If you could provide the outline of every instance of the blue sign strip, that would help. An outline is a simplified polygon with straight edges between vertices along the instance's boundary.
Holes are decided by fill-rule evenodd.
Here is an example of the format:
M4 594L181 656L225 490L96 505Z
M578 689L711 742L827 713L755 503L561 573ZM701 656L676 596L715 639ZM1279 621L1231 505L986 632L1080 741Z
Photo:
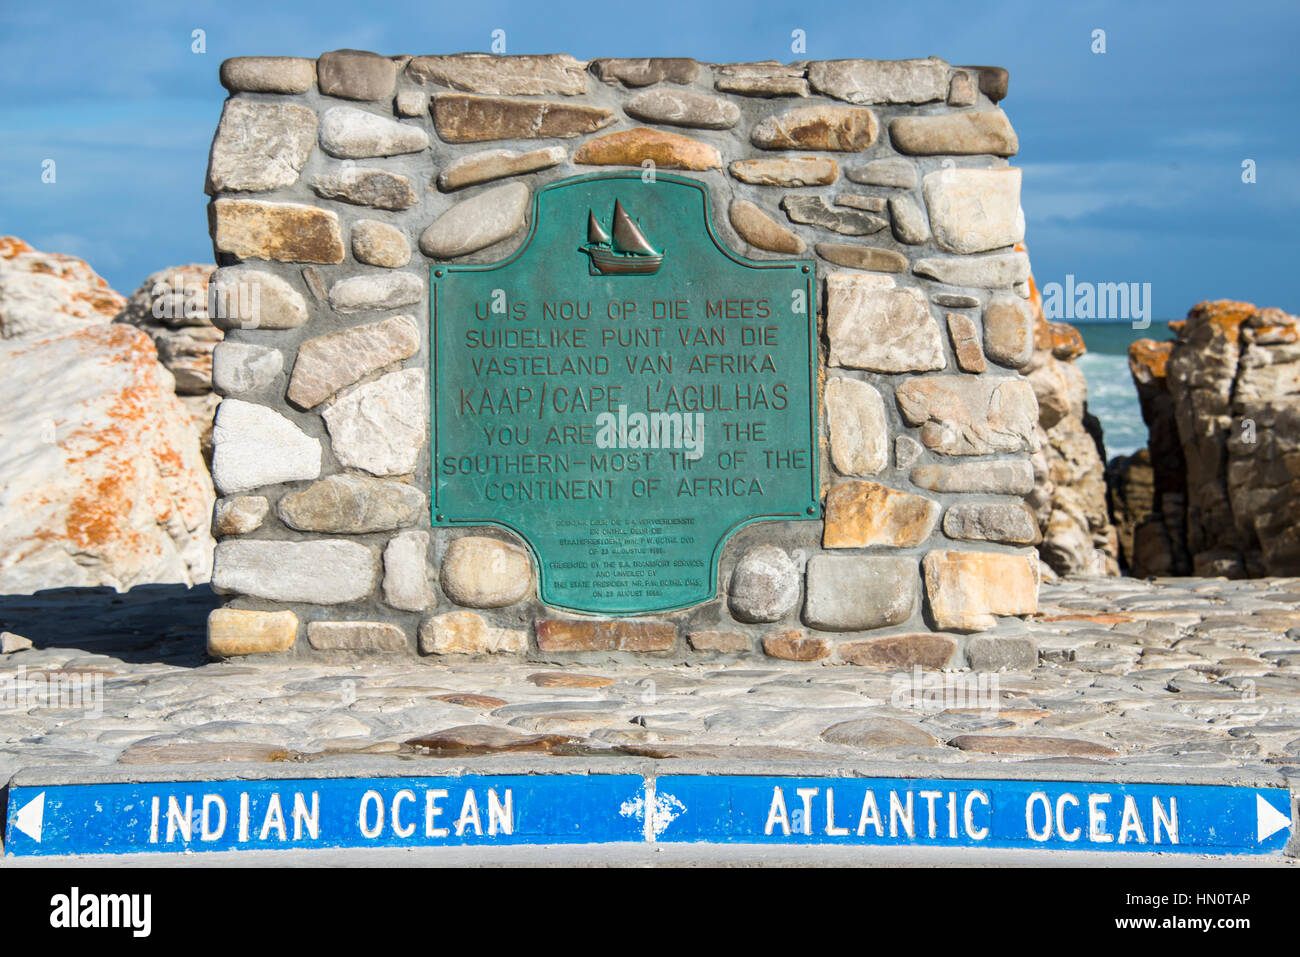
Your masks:
M6 855L45 855L366 847L407 847L453 845L604 843L642 841L644 828L633 809L644 782L638 775L545 775L467 776L449 777L283 780L108 784L10 788L5 845Z
M659 842L889 845L1230 854L1276 854L1285 846L1293 827L1290 793L1285 789L1190 785L829 777L541 774L386 778L85 784L11 787L8 796L5 842L6 855L57 855L329 848Z
M666 842L900 845L920 846L1075 849L1095 851L1250 854L1280 852L1292 832L1290 797L1288 790L1216 786L1013 781L689 776L662 776L656 781L657 840Z

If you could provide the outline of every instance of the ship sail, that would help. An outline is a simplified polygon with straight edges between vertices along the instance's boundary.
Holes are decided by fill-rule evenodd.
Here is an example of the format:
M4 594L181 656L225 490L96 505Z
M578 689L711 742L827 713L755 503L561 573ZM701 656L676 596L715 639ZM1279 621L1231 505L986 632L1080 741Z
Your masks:
M636 224L627 214L620 202L616 199L613 217L613 249L618 252L645 255L658 255L657 251L651 246Z
M611 244L611 239L595 218L593 212L589 210L589 217L587 231L588 242L594 244L603 244L607 245Z

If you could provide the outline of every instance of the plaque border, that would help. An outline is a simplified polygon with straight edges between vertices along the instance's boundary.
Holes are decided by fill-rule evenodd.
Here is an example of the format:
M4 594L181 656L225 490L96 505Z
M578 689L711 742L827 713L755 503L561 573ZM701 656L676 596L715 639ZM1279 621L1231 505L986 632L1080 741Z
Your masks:
M718 251L742 268L800 270L805 277L808 335L809 430L807 447L811 453L809 505L801 512L764 513L747 517L726 528L711 550L709 576L712 586L708 593L694 600L635 611L599 611L548 600L546 570L540 554L526 535L509 522L486 518L452 518L439 513L437 473L438 451L437 412L438 380L438 280L453 273L490 272L508 266L520 258L536 238L542 194L597 180L642 179L643 170L579 174L546 184L534 190L528 232L520 246L508 257L495 263L469 264L435 263L429 267L430 297L429 353L430 375L429 406L430 440L430 496L429 517L432 528L478 527L503 528L522 542L535 563L537 574L537 600L546 607L577 615L607 618L631 618L695 608L719 598L718 568L722 552L737 531L754 523L774 521L809 521L822 519L820 488L820 448L817 440L820 411L818 388L819 344L816 305L816 265L814 260L752 260L735 253L721 240L714 227L710 188L706 182L688 177L655 171L655 182L662 180L695 189L699 194L707 236Z

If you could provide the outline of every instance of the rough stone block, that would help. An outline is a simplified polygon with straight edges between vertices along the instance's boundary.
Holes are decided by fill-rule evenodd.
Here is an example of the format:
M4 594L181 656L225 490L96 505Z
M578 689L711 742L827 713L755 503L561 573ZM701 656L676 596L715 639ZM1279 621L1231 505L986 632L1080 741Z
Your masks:
M741 622L769 622L778 621L794 610L799 597L800 583L799 569L786 551L773 545L760 545L747 550L738 562L732 574L728 591L728 600L732 615Z
M982 631L994 626L998 615L1011 616L1028 615L1037 612L1038 560L1036 555L954 551L932 551L926 555L923 564L925 586L931 612L937 628L958 631Z
M827 334L830 345L829 365L892 373L943 369L946 364L939 329L929 310L929 304L920 290L913 288L896 289L890 277L848 273L832 273L827 278Z
M539 651L547 652L568 651L576 652L587 651L665 652L673 650L676 639L676 627L665 622L625 620L589 621L548 619L536 621L535 626Z
M861 548L873 546L914 547L925 541L932 533L941 511L940 503L922 496L895 490L873 482L851 481L834 486L827 495L823 546L827 548Z
M370 548L355 542L340 540L284 541L233 539L220 542L216 545L212 583L214 590L222 594L238 594L282 602L301 602L328 605L359 601L370 595L378 577L378 560Z
M473 612L458 611L435 616L422 623L419 630L420 651L424 654L522 654L528 650L527 632L492 626L481 616Z
M523 600L531 594L533 587L531 558L526 550L514 544L482 536L465 536L451 542L443 559L441 570L441 586L447 597L458 604L480 608L503 607Z
M220 658L287 651L295 643L299 620L293 612L286 610L273 612L219 608L210 612L207 625L207 651L210 656Z
M214 244L219 253L225 253L240 259L258 259L292 262L330 264L343 262L344 250L337 216L334 212L302 204L266 202L242 199L218 198L210 205Z
M807 567L804 621L811 627L827 631L857 631L899 624L910 618L914 608L917 579L916 559L849 555L818 554L810 557Z
M400 627L390 623L367 621L315 621L307 623L307 639L312 648L323 651L396 652L406 651L409 647L406 635Z
M319 441L305 433L284 416L264 406L229 398L222 400L215 417L213 433L213 478L219 493L226 495L290 481L315 478L320 475L322 453Z

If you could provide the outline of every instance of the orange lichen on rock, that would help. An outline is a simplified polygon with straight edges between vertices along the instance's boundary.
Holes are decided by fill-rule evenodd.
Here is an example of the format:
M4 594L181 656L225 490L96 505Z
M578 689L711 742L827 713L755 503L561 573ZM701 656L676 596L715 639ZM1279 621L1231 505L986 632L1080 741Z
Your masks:
M1167 367L1174 343L1170 341L1158 342L1148 338L1142 338L1131 343L1128 352L1129 367L1135 381L1145 383L1166 379Z

